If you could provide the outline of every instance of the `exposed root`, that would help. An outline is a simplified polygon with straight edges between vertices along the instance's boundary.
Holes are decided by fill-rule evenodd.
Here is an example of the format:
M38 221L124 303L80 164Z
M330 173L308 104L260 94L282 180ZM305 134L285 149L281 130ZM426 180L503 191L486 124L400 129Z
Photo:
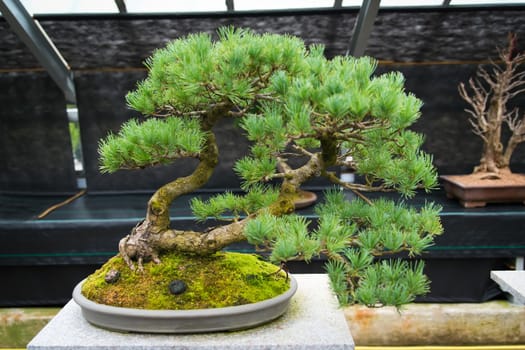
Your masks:
M289 277L289 270L286 264L286 262L282 261L280 264L279 269L276 271L270 274L269 276L276 275L280 273L280 272L284 272L286 275L286 281L288 281Z
M133 228L131 233L119 241L119 252L122 257L131 270L135 271L135 266L133 262L133 258L137 261L138 269L141 273L143 270L143 262L150 261L150 260L156 263L160 263L159 253L149 244L148 238L150 235L149 228L150 224L146 221L142 221Z

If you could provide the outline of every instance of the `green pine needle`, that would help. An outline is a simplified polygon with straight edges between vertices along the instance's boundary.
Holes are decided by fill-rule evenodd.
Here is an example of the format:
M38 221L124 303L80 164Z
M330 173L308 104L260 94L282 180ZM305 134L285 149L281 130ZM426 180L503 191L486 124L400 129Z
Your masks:
M167 164L179 158L186 157L197 157L203 147L205 135L199 128L198 122L194 120L170 117L172 118L160 119L152 118L142 122L132 119L124 124L118 134L111 134L99 142L100 167L102 172L114 172L120 169L136 169L161 164Z

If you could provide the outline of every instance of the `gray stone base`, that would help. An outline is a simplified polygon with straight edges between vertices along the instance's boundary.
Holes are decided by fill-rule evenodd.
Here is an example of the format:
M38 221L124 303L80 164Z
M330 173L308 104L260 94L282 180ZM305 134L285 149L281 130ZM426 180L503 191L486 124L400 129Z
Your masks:
M211 350L219 349L234 350L271 350L275 349L302 350L347 350L354 349L354 343L342 311L329 287L327 275L308 274L295 276L298 282L298 290L291 302L289 310L280 318L273 322L256 328L242 331L187 335L164 335L121 333L113 332L95 327L86 322L82 316L80 308L71 300L28 345L28 350L70 350L74 349L91 350L115 350L119 349L148 350L158 349Z

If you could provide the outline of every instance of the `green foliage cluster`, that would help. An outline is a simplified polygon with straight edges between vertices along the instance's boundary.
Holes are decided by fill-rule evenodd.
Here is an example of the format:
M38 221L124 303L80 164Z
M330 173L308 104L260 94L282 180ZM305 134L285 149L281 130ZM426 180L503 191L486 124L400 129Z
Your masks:
M268 206L277 200L278 196L278 191L274 188L267 186L253 186L248 192L241 194L235 194L231 192L226 192L215 196L210 199L205 201L198 197L191 198L191 208L196 218L203 221L212 218L221 220L236 219L243 215L249 215L259 210Z
M276 217L266 213L250 221L247 225L245 233L250 243L266 248L271 251L270 259L275 262L284 262L292 260L307 260L322 254L328 257L329 261L327 268L335 291L343 304L356 302L372 305L382 304L399 305L413 300L416 295L425 293L428 289L428 282L423 273L423 264L419 263L412 265L407 262L381 260L379 264L376 258L406 252L410 258L418 255L432 244L434 235L441 234L442 230L438 215L440 208L432 204L427 204L418 210L408 206L388 200L380 199L371 204L361 200L346 200L343 191L333 190L326 193L325 202L317 206L318 222L317 227L312 228L313 224L301 216L295 215Z
M151 58L146 61L149 72L148 78L139 84L138 88L127 95L128 104L133 108L147 115L154 114L160 110L164 110L170 113L192 113L211 109L210 105L228 103L240 109L249 107L257 96L267 91L267 81L274 72L280 70L292 74L299 72L304 65L305 46L301 40L295 37L270 34L258 35L248 30L236 29L225 27L218 30L218 40L213 42L210 35L204 33L192 34L183 39L170 42L165 48L157 50Z
M404 77L399 73L391 73L375 76L376 61L371 58L336 57L331 60L325 58L321 47L312 47L305 61L306 67L302 74L291 76L281 72L272 76L271 87L279 96L278 100L263 103L258 113L247 114L241 121L241 126L246 132L249 139L254 142L250 156L236 163L236 171L249 185L275 176L276 157L294 148L315 149L321 147L328 165L337 164L337 156L348 154L353 156L356 173L365 176L368 185L381 182L383 186L410 196L418 186L429 189L437 186L437 179L431 156L420 151L423 140L422 136L406 129L419 118L422 102L413 95L404 91Z
M185 143L171 142L170 138L188 137L187 142L194 146L203 146L202 142L194 142L193 137L202 138L201 132L208 131L216 119L250 110L261 100L269 98L275 94L269 83L270 78L276 73L280 72L286 75L297 74L304 69L306 50L304 43L296 37L271 34L256 35L253 31L223 27L218 32L219 40L213 41L211 35L203 33L192 34L187 37L170 42L165 48L159 49L145 63L149 72L148 77L137 85L136 89L128 93L126 97L129 107L148 117L165 118L178 117L195 119L198 124L187 121L180 125L180 129L170 128L172 120L163 126L161 120L143 122L133 121L125 124L118 136L110 135L99 144L101 169L106 172L113 172L119 169L137 168L170 162L179 156L171 156L191 152L190 156L198 157L201 148L184 149ZM159 148L145 140L155 139L155 132L159 133ZM186 130L190 135L185 136Z
M186 157L197 157L202 147L204 140L204 134L201 130L197 121L192 119L170 117L163 119L152 118L140 123L135 118L125 123L117 135L111 134L101 141L99 145L99 154L102 166L101 172L114 172L120 169L134 169L159 164L168 164L179 158Z
M333 260L328 262L327 267L327 271L330 277L331 285L339 300L342 305L353 303L358 303L372 307L387 305L399 306L413 301L415 296L424 294L429 291L429 279L423 274L424 265L422 261L412 263L400 260L382 260L378 263L374 264L369 264L360 271L358 280L350 285L347 277L349 273L349 266L345 262Z

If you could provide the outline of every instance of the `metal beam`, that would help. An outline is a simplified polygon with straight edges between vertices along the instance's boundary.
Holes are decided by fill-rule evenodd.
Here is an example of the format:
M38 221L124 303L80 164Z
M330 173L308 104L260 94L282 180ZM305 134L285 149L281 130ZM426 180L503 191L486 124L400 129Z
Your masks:
M363 0L354 29L350 44L350 48L346 54L358 57L363 55L366 48L369 37L372 30L375 19L377 15L380 3L380 0Z
M123 14L127 13L127 9L125 0L115 0L115 2L119 11L119 13Z
M50 75L55 82L63 92L68 103L76 103L76 97L72 73L68 65L38 22L31 17L19 0L0 0L0 10L4 18L15 33L25 44Z
M226 0L226 5L228 13L229 12L233 12L234 10L234 0Z
M451 1L452 0L444 0L442 4L443 7L448 7L450 5Z
M334 4L333 7L336 8L341 8L342 6L342 4L343 0L334 0Z

